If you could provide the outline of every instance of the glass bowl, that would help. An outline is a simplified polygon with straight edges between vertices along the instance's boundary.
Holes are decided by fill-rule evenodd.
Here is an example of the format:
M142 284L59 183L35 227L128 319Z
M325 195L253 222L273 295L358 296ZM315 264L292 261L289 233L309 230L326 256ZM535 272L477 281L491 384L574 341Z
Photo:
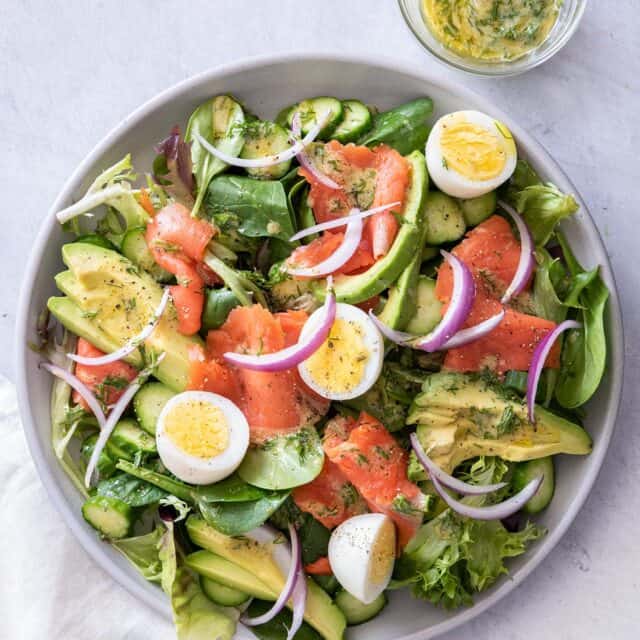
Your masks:
M425 49L441 61L457 69L480 76L491 76L495 77L516 75L536 67L552 57L565 45L576 31L587 4L587 0L564 0L559 10L559 16L546 40L529 53L515 60L503 62L489 62L461 56L444 46L433 34L424 20L421 8L422 0L398 0L403 17L413 34Z

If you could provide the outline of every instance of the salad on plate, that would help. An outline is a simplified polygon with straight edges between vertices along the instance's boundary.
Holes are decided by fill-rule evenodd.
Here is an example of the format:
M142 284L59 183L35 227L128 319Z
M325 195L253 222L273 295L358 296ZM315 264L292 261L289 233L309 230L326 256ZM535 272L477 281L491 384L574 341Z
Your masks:
M241 622L257 638L343 638L346 627L367 622L385 610L389 590L407 589L418 599L415 606L463 607L508 571L508 558L525 553L546 531L535 519L554 499L556 454L588 455L593 442L581 423L605 369L606 347L603 316L608 293L597 266L587 269L578 262L558 224L579 209L574 198L542 180L521 157L507 125L479 111L457 111L433 121L433 102L425 96L382 113L356 99L309 98L283 109L273 121L260 119L235 97L220 94L204 103L155 147L157 155L144 176L135 175L129 155L97 176L82 198L56 215L70 236L61 253L66 268L54 277L60 295L50 298L39 324L41 368L53 376L51 442L59 462L84 498L82 515L104 541L126 556L147 580L157 582L170 598L178 637L231 639Z

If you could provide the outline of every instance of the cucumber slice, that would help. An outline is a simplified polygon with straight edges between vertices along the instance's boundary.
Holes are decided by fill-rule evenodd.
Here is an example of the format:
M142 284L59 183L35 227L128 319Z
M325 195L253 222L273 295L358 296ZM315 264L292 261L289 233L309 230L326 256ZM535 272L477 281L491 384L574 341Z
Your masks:
M210 600L219 605L224 606L238 606L246 602L251 596L238 590L227 586L203 576L200 576L200 585L203 592Z
M435 295L436 281L421 274L418 279L416 298L416 310L414 315L409 321L406 326L407 332L417 335L424 335L433 329L441 320L441 312L442 304Z
M141 428L136 421L130 418L126 418L118 422L107 442L107 451L115 458L122 457L131 461L137 453L152 454L157 454L157 449L155 439L148 433Z
M279 153L290 147L289 134L282 126L274 122L264 121L255 121L244 125L245 141L240 157L244 159L255 159ZM273 166L265 168L248 168L247 173L253 177L261 179L278 179L287 173L291 165L291 159Z
M162 410L169 399L176 395L175 392L165 385L159 382L149 382L142 386L133 398L134 411L141 427L149 434L154 435L156 431L157 420Z
M437 245L458 240L465 234L466 226L462 211L456 200L441 192L429 192L425 200L424 220L426 227L426 244Z
M124 236L121 247L122 253L132 262L149 273L157 282L167 282L172 279L173 275L161 267L156 263L145 239L144 230L140 228L129 230Z
M353 142L366 133L372 126L372 116L368 107L358 100L344 100L342 104L344 115L343 120L331 134L331 138L337 140L342 143Z
M495 212L497 204L497 197L495 191L491 191L478 197L469 199L458 199L458 203L462 211L465 222L467 226L476 226L488 218Z
M387 603L387 598L384 592L377 597L372 603L368 604L363 603L346 591L342 590L335 597L335 603L343 613L349 626L361 624L370 620L380 613Z
M521 491L530 481L543 474L543 481L537 492L525 505L522 510L526 513L530 514L534 514L538 513L546 508L553 498L555 486L555 474L553 460L554 459L550 456L517 463L513 472L512 483L515 492Z
M133 523L133 512L130 506L124 502L116 498L98 495L88 499L82 506L82 513L85 520L96 530L108 538L112 539L125 538L129 533Z
M287 123L290 129L292 124L293 117L296 111L300 111L302 135L306 135L310 131L317 122L318 118L325 118L327 113L330 112L329 118L317 137L320 140L328 140L333 132L342 121L344 114L344 110L342 104L338 99L331 97L318 97L304 100L292 107L287 117Z

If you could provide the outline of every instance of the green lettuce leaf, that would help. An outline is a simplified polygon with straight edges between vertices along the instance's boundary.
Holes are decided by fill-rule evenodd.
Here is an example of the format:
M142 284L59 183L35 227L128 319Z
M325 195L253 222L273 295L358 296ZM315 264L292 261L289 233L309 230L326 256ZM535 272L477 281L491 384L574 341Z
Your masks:
M159 556L159 544L164 532L162 527L158 526L152 532L142 535L118 540L112 542L113 546L125 556L138 570L145 579L152 582L160 582L162 573L162 563Z
M436 517L423 525L407 546L396 566L394 586L411 586L414 595L446 608L455 608L472 603L474 593L484 590L493 584L499 576L508 572L504 559L524 553L529 542L536 540L544 534L544 530L533 524L528 524L519 532L508 532L500 521L478 521L462 517L450 509L446 509ZM508 473L509 465L499 458L481 457L466 464L457 474L465 481L477 484L486 484L499 481ZM502 501L509 487L490 496L478 496L463 498L464 502L480 506L489 501Z
M170 597L176 631L178 640L232 640L234 635L239 614L235 609L219 607L206 597L200 587L197 577L181 563L175 540L173 523L166 523L166 530L159 544L159 557L162 564L161 579L162 588Z
M515 204L517 210L521 213L533 236L536 246L543 246L547 244L557 224L563 219L575 213L579 207L573 195L563 193L552 183L527 186L518 193Z

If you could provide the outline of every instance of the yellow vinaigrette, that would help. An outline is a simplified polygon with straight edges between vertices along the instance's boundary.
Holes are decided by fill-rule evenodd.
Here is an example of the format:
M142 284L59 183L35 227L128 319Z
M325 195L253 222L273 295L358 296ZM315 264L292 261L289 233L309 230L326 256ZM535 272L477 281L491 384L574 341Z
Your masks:
M517 59L527 54L545 41L557 21L562 0L422 0L422 13L426 24L436 39L459 56L492 62L503 62Z

